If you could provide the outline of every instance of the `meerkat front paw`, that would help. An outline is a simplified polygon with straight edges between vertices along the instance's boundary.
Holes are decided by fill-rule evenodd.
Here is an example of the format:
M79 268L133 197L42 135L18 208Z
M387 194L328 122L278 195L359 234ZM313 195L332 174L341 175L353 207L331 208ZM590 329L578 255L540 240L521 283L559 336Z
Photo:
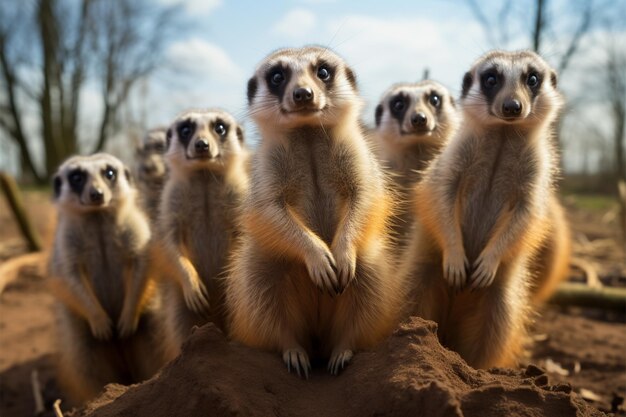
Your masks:
M443 258L443 271L444 277L450 287L456 290L461 290L466 285L467 277L467 270L469 266L469 263L463 250L458 250L454 251L444 251Z
M305 262L306 264L307 270L314 284L323 291L338 293L339 291L339 286L337 278L337 271L335 259L330 251L322 245L319 245L314 252L310 253Z
M350 361L354 355L352 350L348 349L335 349L332 354L327 367L328 371L333 375L338 375L340 371L344 369L345 367Z
M124 338L134 334L138 326L139 320L139 315L135 314L129 310L124 308L121 313L120 318L117 324L117 330L120 337Z
M302 373L307 380L311 369L309 358L306 352L300 347L294 347L296 348L287 349L283 351L283 360L287 367L289 373L293 369L296 371L298 376L302 378Z
M187 279L183 285L183 293L185 301L188 308L197 313L201 313L208 310L210 305L208 293L205 286L199 279Z
M343 292L345 289L355 277L357 257L356 249L352 246L344 245L339 245L332 248L332 253L333 253L337 268L337 277L339 285L338 290L339 293Z
M89 323L92 334L96 339L103 340L109 340L112 335L112 322L108 315L103 311L102 312L93 317L89 321Z
M471 276L470 285L472 289L484 288L490 286L494 281L500 261L487 253L483 252L476 260L473 265L473 272Z

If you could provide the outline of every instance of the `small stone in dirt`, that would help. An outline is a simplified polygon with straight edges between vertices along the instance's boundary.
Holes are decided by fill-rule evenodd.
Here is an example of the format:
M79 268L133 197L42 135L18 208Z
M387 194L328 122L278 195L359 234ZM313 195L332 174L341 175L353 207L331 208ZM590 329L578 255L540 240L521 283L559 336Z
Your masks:
M547 385L548 383L548 376L544 374L543 375L537 376L534 380L534 384L537 386L542 387Z
M613 413L617 413L620 409L624 402L624 397L621 396L616 393L613 393L613 397L611 401L611 412Z
M567 394L571 393L572 389L572 386L568 383L560 383L550 387L550 390L556 392L562 392Z
M545 374L545 371L537 366L533 364L529 364L531 365L528 365L525 371L525 376L529 377L533 377L538 376Z

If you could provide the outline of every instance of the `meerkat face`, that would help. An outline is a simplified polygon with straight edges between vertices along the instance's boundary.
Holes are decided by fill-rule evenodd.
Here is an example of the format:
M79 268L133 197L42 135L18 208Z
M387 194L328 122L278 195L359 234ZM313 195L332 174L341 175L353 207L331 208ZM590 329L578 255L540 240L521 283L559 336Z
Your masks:
M375 111L376 130L384 137L397 143L412 144L445 139L450 131L457 123L455 102L445 87L433 81L423 81L415 84L398 84L391 87L383 96Z
M555 71L536 53L529 51L511 52L493 51L478 59L470 71L466 73L463 80L461 101L465 114L477 119L483 124L502 124L531 125L542 123L558 111L561 105L561 99L557 89L557 76Z
M137 167L137 173L139 181L145 181L156 180L164 178L166 174L166 167L164 159L164 155L166 150L166 128L158 128L148 131L141 144L137 149L136 153Z
M176 171L184 170L205 169L220 171L224 169L232 158L242 154L244 137L243 130L231 115L223 111L217 110L193 110L184 113L177 118L167 131L166 140L167 151L166 156L169 167Z
M296 49L281 49L271 54L263 60L248 83L247 93L250 114L261 128L272 126L281 128L308 125L317 126L321 125L330 126L337 124L345 115L347 110L352 109L358 112L361 106L357 91L355 75L340 57L326 48L312 46Z
M57 204L64 209L77 212L81 212L110 209L116 207L130 197L134 191L131 182L130 172L120 160L108 154L100 153L89 156L75 156L70 158L61 165L53 178L54 197Z

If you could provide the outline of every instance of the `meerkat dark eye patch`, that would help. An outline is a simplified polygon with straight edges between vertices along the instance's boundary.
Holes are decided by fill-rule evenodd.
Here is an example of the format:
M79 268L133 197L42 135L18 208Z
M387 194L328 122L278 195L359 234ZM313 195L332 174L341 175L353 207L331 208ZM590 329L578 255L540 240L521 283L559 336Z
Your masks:
M540 73L531 67L526 75L523 76L522 82L526 84L531 91L534 98L538 93L542 83L542 77Z
M228 132L228 126L223 120L219 119L217 119L213 124L212 128L213 128L214 132L220 137L222 141L225 140Z
M383 112L383 108L382 104L378 104L375 110L375 123L377 127L380 125L382 117Z
M486 70L482 73L480 77L481 83L481 91L487 100L488 104L491 105L498 92L499 92L503 84L502 75L494 68Z
M82 170L77 168L70 171L67 176L68 182L72 191L79 195L82 193L87 177L87 173Z
M270 93L278 97L282 101L285 91L286 87L291 76L291 70L287 67L279 64L270 68L266 73L266 82Z
M59 175L55 175L53 179L53 185L54 199L56 199L60 196L62 185L62 181Z
M409 106L409 97L402 93L400 93L390 98L389 103L389 108L392 116L397 119L400 124L402 124L406 112Z
M428 97L428 102L434 107L438 109L441 105L442 103L441 94L435 91L431 91Z
M115 181L117 177L117 169L109 165L107 165L105 169L102 172L103 177L112 183L115 183Z
M323 60L318 62L316 66L314 65L312 69L318 78L328 86L332 85L335 77L335 68Z
M177 130L179 141L184 145L185 149L193 136L196 130L196 123L190 119L188 119L181 122L177 125Z

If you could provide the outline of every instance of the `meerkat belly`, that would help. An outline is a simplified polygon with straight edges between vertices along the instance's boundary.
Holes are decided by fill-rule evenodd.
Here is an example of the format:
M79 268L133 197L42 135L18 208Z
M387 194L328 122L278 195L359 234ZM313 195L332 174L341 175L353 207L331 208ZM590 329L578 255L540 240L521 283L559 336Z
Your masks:
M325 242L330 245L337 229L341 205L340 197L333 186L334 179L330 178L331 172L330 162L331 144L322 138L309 139L299 142L294 152L298 158L294 158L302 171L301 189L299 193L299 199L295 202L297 210L308 227Z
M466 187L466 192L468 197L462 210L461 225L465 250L469 261L473 262L485 247L495 231L499 219L513 209L516 202L528 186L527 178L520 174L518 159L522 158L519 140L515 141L505 138L497 137L492 140L485 140L485 145L477 150L474 161L470 164L462 176L461 187Z
M194 220L187 223L186 237L190 259L203 281L210 289L213 285L215 277L224 271L231 235L229 215L225 198L219 191L222 187L218 184L210 183L208 185L205 178L201 183L192 186L192 196L187 200L194 203Z
M106 221L96 220L89 223L86 227L90 231L84 234L93 238L85 243L84 253L85 257L85 266L88 277L92 284L96 296L107 313L113 320L117 320L121 312L125 293L124 276L126 264L125 260L129 255L121 245L121 240L116 237L112 238L105 238L105 234L115 229Z

